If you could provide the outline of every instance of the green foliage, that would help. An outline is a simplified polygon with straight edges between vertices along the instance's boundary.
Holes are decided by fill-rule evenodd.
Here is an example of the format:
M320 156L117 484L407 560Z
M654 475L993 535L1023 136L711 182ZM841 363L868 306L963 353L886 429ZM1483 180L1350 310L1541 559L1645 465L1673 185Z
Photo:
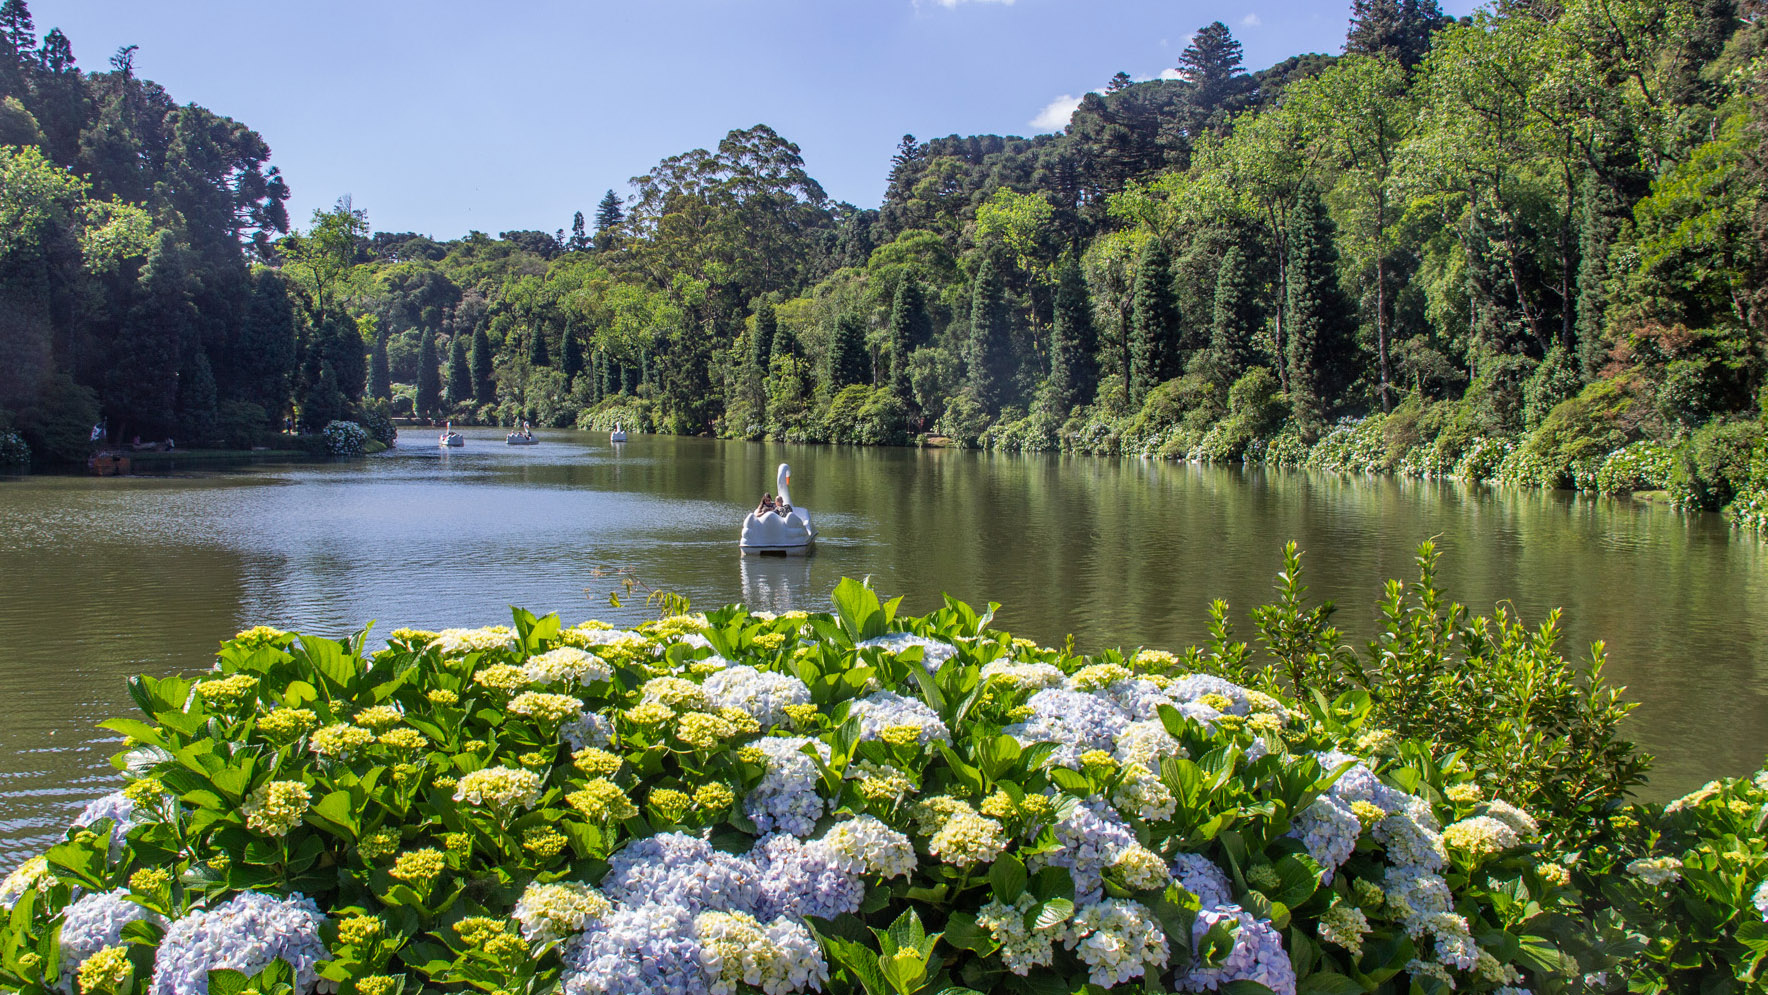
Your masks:
M1623 839L1615 851L1600 854L1607 864L1589 867L1591 882L1625 925L1627 938L1643 953L1627 972L1630 991L1647 993L1768 992L1768 848L1763 841L1768 825L1768 773L1766 769L1752 777L1717 780L1665 806L1645 806L1620 820Z
M625 633L512 609L512 625L437 633L398 628L373 652L363 631L338 641L258 627L222 643L213 671L129 683L141 717L103 723L128 739L129 818L76 829L5 883L11 913L0 923L0 985L41 995L53 973L60 918L75 896L122 888L132 901L174 919L249 891L310 896L328 919L319 978L346 991L542 991L595 984L607 969L563 957L598 917L745 867L767 821L784 817L775 786L790 780L816 807L804 834L843 859L807 890L776 881L781 900L837 904L828 917L781 916L743 953L761 972L782 970L773 943L798 935L830 995L1011 995L1216 986L1250 994L1255 977L1297 992L1401 993L1455 981L1459 991L1570 991L1584 967L1561 942L1579 897L1535 848L1529 815L1499 802L1514 795L1463 760L1393 736L1366 690L1293 702L1190 673L1235 668L1249 653L1227 630L1225 604L1212 606L1211 643L1184 653L1112 650L1090 659L991 629L993 615L951 599L926 617L907 617L865 585L843 579L827 612L760 615L735 605L700 616L672 615ZM1023 724L1046 685L1107 712L1147 695L1139 739L1079 727L1053 741ZM687 948L624 950L650 968L710 972L733 953L699 930L711 915L750 907L735 886L686 913ZM1332 645L1293 587L1260 621L1273 653L1307 655ZM802 703L788 710L740 695L715 712L711 673L752 666ZM290 991L303 978L274 961L207 976L216 993ZM720 864L639 862L625 885L616 869L643 841L667 835L681 849L710 843ZM1324 850L1315 804L1347 807L1355 797L1381 819L1338 826L1348 848ZM131 927L136 977L146 977L168 936ZM783 771L756 744L787 745L804 736L802 773ZM888 704L904 712L908 736L867 728L866 713ZM1454 914L1430 920L1408 903L1435 893ZM588 901L581 917L563 909L557 884ZM1403 655L1430 652L1422 641L1394 648ZM300 937L252 937L266 947Z
M465 340L462 336L454 335L450 344L447 381L447 396L451 405L456 406L475 403L476 394L472 380L468 360L468 352Z

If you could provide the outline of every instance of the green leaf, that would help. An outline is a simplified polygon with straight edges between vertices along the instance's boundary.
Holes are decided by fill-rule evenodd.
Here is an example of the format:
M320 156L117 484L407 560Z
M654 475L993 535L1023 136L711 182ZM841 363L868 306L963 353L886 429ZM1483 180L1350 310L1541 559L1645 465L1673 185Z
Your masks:
M1035 909L1036 917L1033 924L1036 929L1048 929L1067 921L1072 917L1075 907L1071 900L1064 898L1051 898Z
M997 858L989 872L989 879L994 896L997 900L1010 905L1016 901L1023 893L1028 880L1028 874L1023 862L1015 854L1007 853Z
M239 971L228 969L216 969L208 972L208 990L211 995L239 995L250 986L250 978Z
M1300 980L1297 986L1297 995L1363 995L1367 990L1364 986L1351 978L1334 972L1327 971L1312 974Z
M955 947L972 951L982 956L987 956L993 953L999 946L989 931L978 924L975 916L964 913L954 913L948 918L944 932L945 941Z

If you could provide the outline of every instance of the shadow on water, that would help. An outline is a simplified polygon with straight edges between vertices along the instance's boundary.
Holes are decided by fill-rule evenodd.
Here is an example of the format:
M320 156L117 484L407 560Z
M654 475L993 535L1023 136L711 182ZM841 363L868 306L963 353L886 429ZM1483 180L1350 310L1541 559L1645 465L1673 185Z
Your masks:
M1436 535L1445 553L1440 577L1456 598L1483 612L1504 598L1532 625L1563 605L1568 656L1601 637L1611 653L1610 675L1644 703L1632 731L1659 755L1654 794L1675 794L1713 776L1753 769L1768 742L1768 581L1761 544L1731 537L1716 516L1680 516L1643 505L1544 492L1502 493L1450 483L1330 476L1142 461L930 450L841 448L645 437L614 447L600 434L543 431L538 447L507 447L496 429L466 429L467 447L444 451L423 434L380 456L340 463L270 463L143 477L11 476L0 478L0 672L14 716L0 728L0 851L43 844L82 802L104 790L115 745L93 730L96 720L130 712L125 677L205 667L217 641L252 623L341 635L376 618L379 631L503 621L511 604L629 625L647 613L641 596L609 608L620 567L652 587L683 592L701 607L740 600L772 611L821 607L840 576L868 577L915 613L936 609L942 591L975 603L1001 601L1000 625L1049 644L1072 632L1084 650L1122 644L1178 648L1205 639L1205 606L1225 598L1247 639L1246 612L1268 598L1285 540L1301 543L1313 592L1342 606L1336 620L1352 639L1367 639L1383 581L1412 578L1416 543ZM816 556L795 560L741 558L735 547L741 517L770 486L777 462L793 463L796 501L814 513L821 535Z

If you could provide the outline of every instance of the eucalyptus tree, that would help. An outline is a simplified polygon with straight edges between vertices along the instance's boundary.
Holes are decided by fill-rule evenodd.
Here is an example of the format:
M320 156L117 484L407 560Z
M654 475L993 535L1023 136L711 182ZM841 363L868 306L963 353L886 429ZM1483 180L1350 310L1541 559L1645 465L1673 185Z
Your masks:
M1406 203L1394 188L1399 152L1417 128L1417 107L1409 89L1405 68L1396 58L1381 56L1350 56L1313 78L1291 86L1288 99L1325 162L1337 172L1337 189L1346 204L1339 227L1342 242L1372 275L1374 293L1373 324L1376 331L1379 399L1384 412L1392 408L1390 352L1392 321L1389 260L1395 246L1395 231Z

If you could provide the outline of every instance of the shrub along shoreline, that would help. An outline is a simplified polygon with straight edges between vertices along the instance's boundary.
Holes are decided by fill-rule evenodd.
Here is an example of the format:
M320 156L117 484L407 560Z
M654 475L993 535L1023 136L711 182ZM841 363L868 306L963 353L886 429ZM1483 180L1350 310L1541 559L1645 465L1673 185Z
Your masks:
M257 627L223 643L212 672L130 682L143 717L104 723L128 739L116 761L125 786L89 807L62 841L0 882L0 987L28 993L478 992L1051 995L1117 990L1347 995L1357 992L1761 992L1768 919L1768 775L1712 784L1666 807L1628 802L1650 764L1623 736L1630 705L1603 679L1601 651L1578 663L1558 652L1556 617L1532 628L1503 612L1475 618L1435 586L1436 551L1425 544L1414 584L1388 583L1377 637L1355 650L1331 626L1332 607L1310 601L1292 545L1273 602L1251 612L1252 641L1238 639L1222 602L1211 605L1211 640L1178 654L1144 648L1085 656L1015 638L960 601L918 618L851 579L835 588L832 612L675 614L628 631L514 610L511 626L390 633L386 649Z

